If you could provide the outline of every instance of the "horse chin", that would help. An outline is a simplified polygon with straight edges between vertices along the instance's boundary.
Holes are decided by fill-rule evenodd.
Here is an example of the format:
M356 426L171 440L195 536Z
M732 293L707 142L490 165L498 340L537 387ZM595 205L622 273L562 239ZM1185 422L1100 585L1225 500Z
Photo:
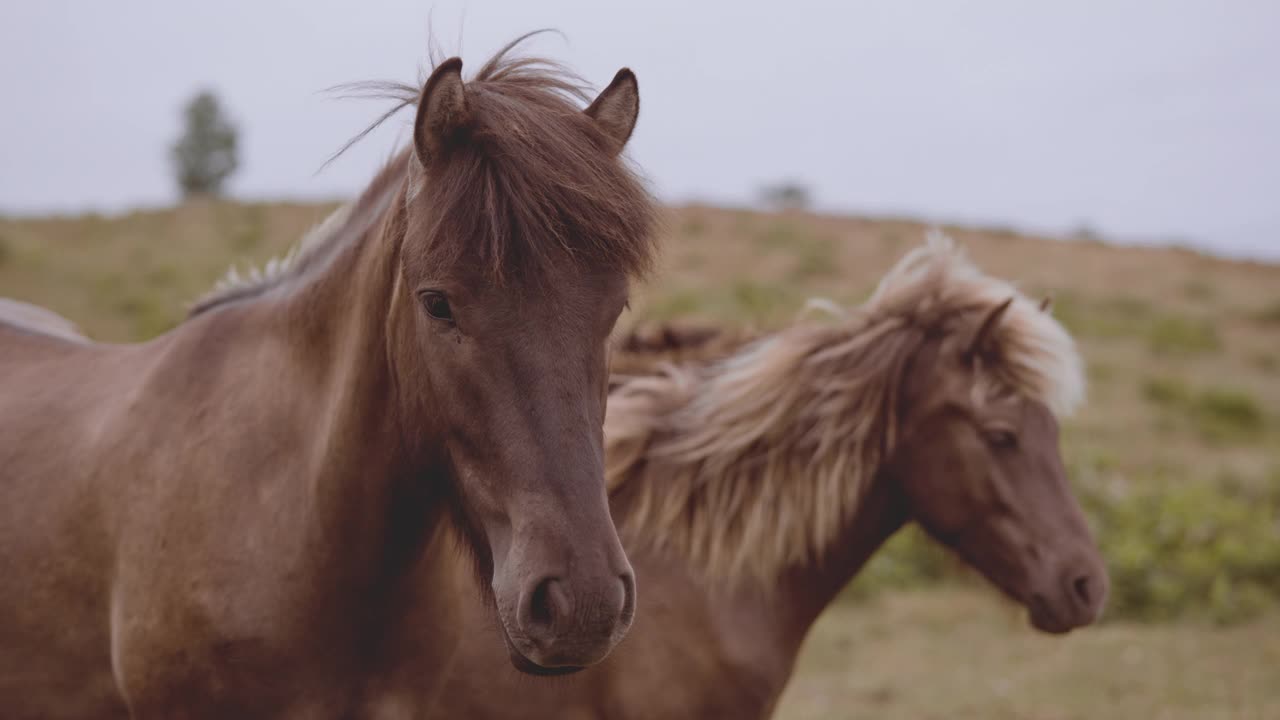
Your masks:
M1039 595L1035 595L1025 604L1028 609L1030 623L1036 629L1047 634L1060 635L1068 633L1078 626L1053 608L1049 602Z
M510 661L513 667L519 672L526 675L541 677L554 677L572 675L584 669L584 667L571 665L550 667L537 664L529 659L518 650L504 631L502 635L507 648Z

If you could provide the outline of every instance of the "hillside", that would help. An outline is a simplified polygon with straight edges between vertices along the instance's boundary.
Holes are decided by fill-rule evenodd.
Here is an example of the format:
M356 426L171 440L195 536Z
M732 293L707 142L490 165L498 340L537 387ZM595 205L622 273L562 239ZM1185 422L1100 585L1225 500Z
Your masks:
M986 270L1014 280L1031 293L1053 297L1055 312L1075 334L1089 363L1090 401L1068 429L1073 458L1095 470L1144 480L1235 477L1246 483L1263 482L1280 464L1280 266L1219 260L1185 250L1120 247L1089 241L1060 241L997 230L946 228ZM196 203L169 210L137 212L118 218L0 219L0 294L45 305L71 318L95 338L111 341L139 340L161 332L181 319L185 307L235 262L243 267L282 252L333 205ZM909 221L771 214L703 207L680 207L666 212L664 263L652 282L639 290L623 326L657 318L696 317L765 327L785 322L813 295L852 303L864 298L890 263L923 238L925 226Z
M992 609L982 621L990 644L972 671L1020 673L1018 657L1055 648L1053 670L1082 680L1139 671L1122 666L1133 647L1169 648L1141 654L1141 686L1125 701L1126 715L1151 716L1160 708L1199 717L1196 701L1229 717L1271 712L1280 706L1280 678L1257 668L1277 667L1280 645L1273 639L1280 598L1280 265L1226 261L1179 249L1120 247L1084 240L1063 241L995 229L945 228L989 272L1012 279L1033 294L1052 297L1055 313L1073 331L1087 360L1090 388L1088 404L1064 427L1064 448L1070 470L1097 528L1113 575L1112 624L1055 646ZM141 340L168 329L232 262L247 265L281 253L334 205L210 203L103 218L0 219L0 294L52 307L96 338L111 341ZM849 303L864 299L882 273L905 251L922 241L926 227L907 220L780 214L692 206L667 209L665 254L660 271L636 295L620 326L674 318L699 318L765 328L786 322L814 295ZM786 707L804 717L873 708L877 717L949 715L945 694L936 704L893 689L891 673L909 666L882 665L869 675L844 673L847 664L893 650L884 627L843 607L828 616L815 634ZM965 622L949 605L965 589L903 594L909 588L954 575L949 564L913 534L904 534L855 582L853 597L877 594L867 612L905 601L897 621L932 623L903 637L916 644L943 637L969 644L947 624ZM1052 676L1040 675L1034 683L1003 690L969 689L963 699L973 717L1040 717L1026 709L1057 701ZM1211 659L1219 677L1241 670L1240 685L1206 688L1178 680L1181 666L1199 645L1218 648ZM1097 716L1102 704L1067 703L1053 717ZM955 652L919 662L944 674L947 658L966 662ZM1273 640L1228 653L1250 635ZM1130 625L1155 620L1178 625Z

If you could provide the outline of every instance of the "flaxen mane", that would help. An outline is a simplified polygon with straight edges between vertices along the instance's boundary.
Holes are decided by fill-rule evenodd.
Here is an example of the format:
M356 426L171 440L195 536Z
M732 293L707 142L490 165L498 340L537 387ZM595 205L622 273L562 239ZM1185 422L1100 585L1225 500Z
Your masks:
M606 425L609 486L619 526L633 541L676 552L713 577L771 579L786 567L815 558L829 547L855 510L874 473L896 444L896 401L908 361L928 338L951 332L1011 297L1016 298L993 335L997 350L982 371L977 393L1010 389L1041 400L1057 414L1069 413L1083 398L1084 374L1073 342L1061 325L1007 282L984 275L948 240L939 236L906 255L883 279L868 302L829 323L806 322L754 342L724 359L707 364L669 365L659 373L625 380L610 396Z
M653 199L634 170L617 155L611 141L581 107L587 99L588 83L558 63L540 58L519 56L512 51L536 32L514 40L488 60L465 85L469 122L465 134L440 161L424 171L406 150L397 155L356 205L383 206L400 213L414 203L408 232L429 242L434 257L443 267L460 263L488 269L495 282L512 278L534 281L549 276L551 267L566 261L642 274L651 267L655 248L653 230L656 214ZM234 299L255 295L306 272L316 259L331 257L333 248L358 239L380 213L340 211L304 238L297 250L245 275L234 271L212 293L197 303L192 315ZM356 138L353 143L403 108L416 106L423 87L390 83L348 86L369 96L393 100L396 104ZM403 189L398 203L385 203L387 187Z

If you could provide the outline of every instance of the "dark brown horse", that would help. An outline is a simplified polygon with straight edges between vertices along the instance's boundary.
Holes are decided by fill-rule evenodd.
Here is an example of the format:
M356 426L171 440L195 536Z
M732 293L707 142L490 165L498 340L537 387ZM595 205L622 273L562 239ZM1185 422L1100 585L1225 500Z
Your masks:
M427 694L458 637L456 587L479 571L503 640L492 637L495 661L531 672L558 673L599 662L627 631L637 602L632 573L607 510L602 444L608 336L627 299L629 277L647 268L652 250L650 197L619 157L639 111L636 80L626 69L584 110L580 82L554 64L510 57L510 45L464 83L458 58L443 61L405 103L418 105L411 148L394 158L355 202L312 233L295 256L208 296L175 330L141 345L99 345L50 335L48 319L0 323L0 711L5 718L391 717L406 687ZM453 527L470 564L460 576ZM424 634L413 645L403 642L407 625Z
M1005 283L983 275L947 243L940 241L913 252L886 277L868 304L829 323L807 322L737 348L712 332L668 330L631 337L622 345L643 354L617 358L629 373L611 395L606 430L612 509L645 593L633 635L603 663L556 684L529 684L509 674L486 673L501 657L490 642L465 644L437 700L446 717L535 718L762 718L772 714L810 625L887 538L908 522L916 522L1028 609L1033 626L1055 634L1091 623L1100 613L1108 587L1106 571L1068 484L1059 452L1056 415L1068 411L1083 396L1081 365L1070 338L1054 319ZM655 368L654 356L679 355L686 363ZM482 628L487 618L468 612L468 622Z

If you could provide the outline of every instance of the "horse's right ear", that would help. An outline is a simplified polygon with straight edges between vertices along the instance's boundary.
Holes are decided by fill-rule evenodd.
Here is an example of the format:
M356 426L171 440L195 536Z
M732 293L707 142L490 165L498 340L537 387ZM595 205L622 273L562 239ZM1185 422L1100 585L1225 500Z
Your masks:
M965 350L963 356L967 362L983 356L991 349L991 343L996 328L1013 303L1014 298L1010 297L987 312L982 320L965 343Z
M446 151L470 125L470 116L463 82L461 76L462 62L460 58L454 57L439 64L434 70L425 84L418 105L414 128L414 146L417 157L423 166L427 166Z

